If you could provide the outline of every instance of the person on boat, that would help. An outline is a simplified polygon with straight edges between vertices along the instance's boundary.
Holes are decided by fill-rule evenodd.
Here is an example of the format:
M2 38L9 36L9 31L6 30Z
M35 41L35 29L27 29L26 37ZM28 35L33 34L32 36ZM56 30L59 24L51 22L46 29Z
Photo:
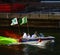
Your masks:
M36 30L35 32L32 36L31 38L37 38L38 37L37 32Z
M26 33L24 31L23 38L28 38Z
M44 37L43 33L40 33L39 37L40 35L40 37Z
M30 38L31 38L30 34L28 32L27 37Z

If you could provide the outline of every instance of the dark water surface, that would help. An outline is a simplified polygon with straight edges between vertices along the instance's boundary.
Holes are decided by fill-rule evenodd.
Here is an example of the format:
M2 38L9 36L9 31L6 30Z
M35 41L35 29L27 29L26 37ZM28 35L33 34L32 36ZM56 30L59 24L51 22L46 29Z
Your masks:
M0 55L60 55L60 51L59 47L55 46L54 50L53 48L48 48L47 46L47 49L41 49L37 47L28 45L14 45L8 46L4 45L6 46L0 46Z

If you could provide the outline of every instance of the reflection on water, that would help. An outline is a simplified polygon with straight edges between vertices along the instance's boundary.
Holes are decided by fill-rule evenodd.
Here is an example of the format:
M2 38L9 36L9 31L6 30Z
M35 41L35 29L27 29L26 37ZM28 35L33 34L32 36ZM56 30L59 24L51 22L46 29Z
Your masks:
M57 55L58 54L59 55L60 53L59 47L55 47L54 49L52 48L46 47L48 48L46 49L41 49L35 46L27 45L13 45L9 46L5 45L0 45L0 55ZM54 50L52 51L51 49L52 49Z
M41 49L37 47L29 45L13 45L9 46L0 46L0 55L50 55L57 54L57 51L55 49L52 51L51 52L50 48L45 49Z
M25 48L23 49L25 54L24 55L40 55L41 54L41 55L49 55L50 54L51 55L54 50L53 48L52 49L48 47L47 47L47 49L42 49L35 46L31 46L31 45L25 45ZM53 50L52 49L53 49ZM50 53L51 53L51 54Z

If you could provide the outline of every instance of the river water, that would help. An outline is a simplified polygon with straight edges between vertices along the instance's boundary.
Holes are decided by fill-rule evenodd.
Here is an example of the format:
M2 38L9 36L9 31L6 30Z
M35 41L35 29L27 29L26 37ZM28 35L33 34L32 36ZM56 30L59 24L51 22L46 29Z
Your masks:
M58 46L54 46L56 47L52 48L47 47L47 49L42 49L35 46L27 45L13 45L9 46L5 45L6 46L0 46L0 55L60 55L60 48L59 50L60 47Z

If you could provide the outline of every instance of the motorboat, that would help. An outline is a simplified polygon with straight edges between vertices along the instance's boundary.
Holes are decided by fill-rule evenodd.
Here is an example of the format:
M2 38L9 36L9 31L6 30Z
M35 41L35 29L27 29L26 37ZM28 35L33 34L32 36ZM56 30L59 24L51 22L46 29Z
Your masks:
M55 40L55 37L49 36L47 37L43 37L31 38L23 38L21 39L20 44L26 44L39 47L40 48L46 48L47 45L54 44Z
M19 39L19 41L16 39L11 38L3 37L0 36L0 45L9 45L7 46L14 45L18 45L22 44L35 46L41 48L46 48L49 43L50 46L52 42L54 45L55 40L55 37L50 36L46 37L42 37L30 38L23 38Z

